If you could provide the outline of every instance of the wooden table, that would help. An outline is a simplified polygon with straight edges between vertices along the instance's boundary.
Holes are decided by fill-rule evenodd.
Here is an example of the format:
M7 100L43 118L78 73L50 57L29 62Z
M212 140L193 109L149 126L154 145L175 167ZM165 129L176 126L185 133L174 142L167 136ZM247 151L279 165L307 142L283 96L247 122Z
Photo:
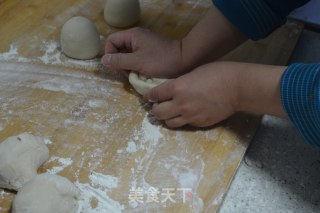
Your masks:
M140 101L140 98L129 85L126 79L114 71L102 67L98 60L78 61L69 59L60 53L59 42L60 27L72 16L81 15L91 19L96 25L101 35L105 38L117 29L109 27L103 20L103 9L104 1L76 0L57 1L39 0L20 1L16 0L0 0L0 140L26 131L46 138L51 158L39 171L52 173L67 177L81 189L82 195L80 203L85 212L216 212L220 206L245 152L260 122L260 117L246 114L238 114L216 126L205 129L186 128L174 131L161 126L148 115L148 106ZM185 1L177 6L170 0L141 0L142 14L140 25L175 39L183 37L205 13L211 5L210 0ZM267 39L256 43L248 42L229 55L225 59L273 64L286 64L302 29L301 24L289 23ZM0 190L0 212L8 212L15 193ZM173 200L165 200L166 196L171 193Z

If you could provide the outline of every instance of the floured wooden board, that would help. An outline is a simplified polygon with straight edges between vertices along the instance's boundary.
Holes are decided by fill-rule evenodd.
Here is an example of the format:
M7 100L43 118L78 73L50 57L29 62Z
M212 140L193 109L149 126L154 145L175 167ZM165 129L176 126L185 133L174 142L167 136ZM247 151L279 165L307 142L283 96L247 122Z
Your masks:
M62 55L59 48L59 30L65 21L75 15L84 15L95 22L103 38L117 29L110 28L104 23L102 10L104 1L46 1L29 1L5 0L0 3L0 140L26 131L46 138L51 158L39 171L57 174L67 177L79 187L82 192L80 203L83 212L216 212L221 204L238 166L259 123L259 117L243 114L239 114L216 126L206 129L193 129L169 130L156 123L149 115L145 105L140 102L140 98L131 88L125 79L114 71L103 69L98 60L82 61L71 60ZM211 5L210 1L185 1L180 5L175 5L169 0L141 1L143 13L140 25L154 30L172 38L182 38L204 14ZM293 22L278 31L267 40L257 43L249 42L228 56L229 59L277 64L285 64L301 32L301 26ZM0 190L0 212L8 212L15 193Z

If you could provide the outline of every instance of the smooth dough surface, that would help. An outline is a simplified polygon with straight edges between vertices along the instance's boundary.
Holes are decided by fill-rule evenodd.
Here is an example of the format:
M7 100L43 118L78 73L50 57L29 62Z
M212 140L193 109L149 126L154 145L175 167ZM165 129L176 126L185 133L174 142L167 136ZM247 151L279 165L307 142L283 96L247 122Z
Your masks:
M115 27L124 28L130 27L132 26L139 21L141 12L140 9L140 5L139 0L107 0L105 5L104 12L104 17L106 22L110 25Z
M26 182L30 181L33 177L37 175L37 170L42 164L48 160L49 156L49 151L45 144L44 139L39 137L34 136L28 133L23 133L19 135L13 136L8 138L0 144L0 188L5 188L10 189L17 190L23 186Z
M79 204L78 206L78 201L80 194L80 190L72 183L67 179L63 177L57 175L49 174L42 174L35 177L21 188L18 192L13 202L13 213L74 213L78 212Z
M78 16L72 18L66 22L62 28L60 38L61 48L64 53L68 56L72 58L85 60L87 59L91 59L96 57L100 51L101 47L100 37L98 32L95 26L91 21L84 17Z
M154 87L155 87L161 84L167 80L169 79L153 78L149 78L143 75L135 73L136 72L131 72L129 75L129 81L130 83L137 92L142 95L144 94Z

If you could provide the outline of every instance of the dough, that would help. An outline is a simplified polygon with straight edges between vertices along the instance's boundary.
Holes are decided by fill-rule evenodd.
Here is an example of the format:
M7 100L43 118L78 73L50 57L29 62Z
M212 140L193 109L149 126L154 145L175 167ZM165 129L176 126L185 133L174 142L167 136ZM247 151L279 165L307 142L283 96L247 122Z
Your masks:
M72 58L85 60L86 59L91 59L96 57L100 51L101 47L100 39L99 34L96 28L92 22L84 17L78 16L72 18L66 22L62 28L61 33L61 47L63 52L68 56Z
M132 26L139 21L140 17L140 7L139 0L107 0L105 5L104 12L104 16L105 20L109 25L120 28L126 28Z
M18 192L13 202L13 213L74 213L78 212L78 201L80 194L80 190L72 183L67 179L63 177L57 175L47 174L42 174L35 177L21 188Z
M0 144L0 188L4 188L16 190L23 186L26 182L30 181L33 177L37 175L37 170L39 166L40 166L49 159L49 153L48 149L45 144L44 139L32 135L28 133L22 133L22 134L8 138Z
M169 79L151 78L149 78L143 75L135 73L136 72L131 72L129 75L129 81L130 83L138 93L142 95L144 94L154 87L155 87L161 84L167 80Z

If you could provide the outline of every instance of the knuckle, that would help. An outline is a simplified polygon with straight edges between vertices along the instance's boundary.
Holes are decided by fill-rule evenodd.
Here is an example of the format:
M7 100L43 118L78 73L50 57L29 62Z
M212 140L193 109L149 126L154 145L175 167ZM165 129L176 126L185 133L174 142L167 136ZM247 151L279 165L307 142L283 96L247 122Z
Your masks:
M179 111L181 115L186 115L190 113L191 109L189 105L185 104L184 104L179 107Z
M149 93L150 95L149 96L151 100L152 101L153 101L157 102L159 99L159 95L160 97L158 90L157 92L156 88L151 88L153 89L150 89Z

